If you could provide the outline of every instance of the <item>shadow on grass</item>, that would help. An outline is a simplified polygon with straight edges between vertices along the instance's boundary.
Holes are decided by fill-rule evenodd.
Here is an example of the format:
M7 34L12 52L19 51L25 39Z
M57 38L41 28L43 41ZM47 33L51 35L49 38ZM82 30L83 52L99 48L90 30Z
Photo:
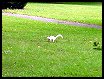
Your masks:
M53 2L51 3L58 4L66 4L79 5L101 5L103 3L101 2Z
M46 3L51 4L66 4L79 5L96 5L94 6L98 5L102 5L102 2L56 2L52 1L54 2L30 2L33 3L41 3L48 4Z
M93 49L98 50L102 50L102 48L98 47L97 48L93 48Z

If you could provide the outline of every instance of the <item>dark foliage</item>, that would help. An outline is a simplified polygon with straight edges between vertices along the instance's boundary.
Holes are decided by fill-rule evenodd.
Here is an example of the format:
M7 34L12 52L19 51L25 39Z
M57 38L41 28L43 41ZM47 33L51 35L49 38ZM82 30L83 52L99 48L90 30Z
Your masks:
M8 9L6 8L13 9L22 9L26 6L27 2L2 2L2 9Z

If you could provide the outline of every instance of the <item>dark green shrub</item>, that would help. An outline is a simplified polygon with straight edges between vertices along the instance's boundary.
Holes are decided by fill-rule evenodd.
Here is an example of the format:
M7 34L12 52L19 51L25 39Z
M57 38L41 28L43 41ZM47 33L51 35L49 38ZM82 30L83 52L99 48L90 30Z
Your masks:
M2 2L2 9L8 9L6 8L13 9L22 9L26 6L27 2Z

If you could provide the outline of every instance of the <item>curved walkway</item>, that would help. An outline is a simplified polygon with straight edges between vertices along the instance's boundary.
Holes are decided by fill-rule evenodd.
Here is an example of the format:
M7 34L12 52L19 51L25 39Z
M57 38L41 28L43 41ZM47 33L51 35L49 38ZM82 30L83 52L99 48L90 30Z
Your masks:
M25 15L21 14L7 13L2 13L2 15L14 16L22 18L26 18L34 20L38 20L46 22L51 22L60 24L64 24L76 26L88 27L97 28L99 29L103 27L102 26L91 24L87 24L75 22L66 21L53 19L46 18L34 16Z

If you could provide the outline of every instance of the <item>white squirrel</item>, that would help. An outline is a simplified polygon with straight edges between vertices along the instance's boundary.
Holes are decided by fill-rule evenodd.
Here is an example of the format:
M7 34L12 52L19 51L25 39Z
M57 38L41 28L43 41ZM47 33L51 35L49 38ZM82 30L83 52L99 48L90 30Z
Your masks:
M53 42L59 37L63 38L64 37L60 34L59 33L56 37L54 36L48 36L47 38L48 40Z

